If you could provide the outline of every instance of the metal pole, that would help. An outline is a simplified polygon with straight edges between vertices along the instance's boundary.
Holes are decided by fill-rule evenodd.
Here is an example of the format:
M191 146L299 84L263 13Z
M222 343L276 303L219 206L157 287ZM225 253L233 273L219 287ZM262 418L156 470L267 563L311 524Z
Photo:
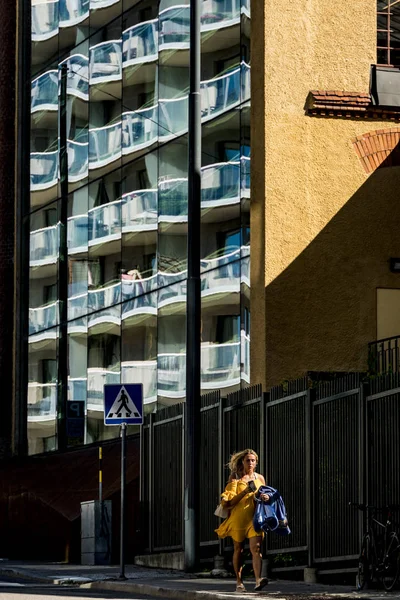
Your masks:
M200 363L201 357L200 346L201 306L200 277L200 234L201 212L201 120L200 77L200 28L201 0L190 0L190 77L188 139L188 202L187 279L186 366L185 440L184 541L184 553L185 569L191 571L195 569L199 562L199 486L198 449L200 445Z
M103 497L102 490L103 486L102 467L102 447L99 447L99 501L101 505Z
M126 579L125 574L125 495L126 473L126 423L122 423L121 426L121 507L120 530L120 572L119 579Z
M60 96L59 107L59 159L60 181L60 198L58 219L59 233L58 285L59 315L58 366L58 397L57 401L58 407L57 413L58 417L58 449L65 449L67 444L66 433L66 408L68 389L68 340L67 336L68 298L68 254L67 241L68 209L68 160L67 137L67 64L62 64L61 69Z

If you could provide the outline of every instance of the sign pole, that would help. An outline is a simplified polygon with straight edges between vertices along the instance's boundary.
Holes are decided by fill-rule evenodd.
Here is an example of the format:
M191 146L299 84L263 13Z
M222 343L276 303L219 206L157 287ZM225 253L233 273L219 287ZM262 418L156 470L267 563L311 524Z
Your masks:
M120 530L120 572L119 579L126 579L125 574L125 496L126 474L126 424L124 421L121 425L121 507Z

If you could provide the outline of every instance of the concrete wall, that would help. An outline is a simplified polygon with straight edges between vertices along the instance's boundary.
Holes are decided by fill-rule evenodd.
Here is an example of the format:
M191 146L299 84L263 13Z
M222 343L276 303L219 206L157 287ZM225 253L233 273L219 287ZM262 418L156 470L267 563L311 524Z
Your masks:
M370 175L366 175L352 144L353 138L367 132L394 127L393 123L358 118L310 117L305 114L305 103L310 90L340 90L367 93L369 88L370 65L375 62L376 44L376 8L374 2L355 1L301 0L295 3L278 3L273 0L252 0L252 187L251 239L252 249L251 293L252 311L251 381L268 387L311 370L359 370L367 367L367 344L376 338L376 288L400 288L400 276L390 273L388 258L400 255L400 237L398 233L400 167L380 168Z

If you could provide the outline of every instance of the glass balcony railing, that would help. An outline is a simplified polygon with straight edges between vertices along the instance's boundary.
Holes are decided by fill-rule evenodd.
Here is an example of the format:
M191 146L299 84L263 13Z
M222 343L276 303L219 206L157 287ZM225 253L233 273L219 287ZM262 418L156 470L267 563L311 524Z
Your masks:
M232 25L232 23L239 23L241 14L241 0L203 0L202 5L202 13L201 17L202 31L205 31L213 29L218 29L222 26Z
M250 336L242 330L241 333L241 377L246 383L250 383Z
M140 231L154 229L157 225L157 190L152 189L140 190L123 195L121 202L121 210L122 226L123 232L134 231Z
M115 4L116 4L122 0L90 0L90 6L91 10L97 10L102 8L106 8Z
M87 330L87 321L86 317L88 310L88 293L84 292L68 298L68 319L71 323L71 326L73 330L80 329Z
M122 39L122 58L124 68L136 64L157 60L158 56L158 35L157 31L158 23L158 19L154 19L131 27L123 32Z
M241 183L242 197L250 197L251 181L251 161L250 157L242 156L241 159Z
M188 48L190 43L190 9L189 5L183 6L182 5L173 7L160 11L159 16L159 48L160 50L179 47Z
M202 271L201 280L201 294L203 298L212 294L223 292L240 292L240 278L241 274L240 249L235 250L219 257L201 261L201 267Z
M93 169L105 166L113 162L113 161L121 158L121 146L122 138L121 121L114 124L89 130L89 168Z
M122 383L142 383L143 387L143 400L145 404L156 402L157 398L157 360L151 360L149 361L131 361L122 363Z
M159 182L158 191L158 201L159 221L186 221L188 212L188 182L187 178L177 178L173 179L167 179Z
M42 264L52 263L57 261L59 249L59 230L58 225L49 227L31 232L30 237L30 266L38 266Z
M158 136L158 106L153 106L146 109L142 109L134 112L127 112L122 114L122 154L128 154L157 142Z
M188 127L188 96L186 95L182 97L173 99L160 99L159 103L158 118L160 140L165 141L172 136L172 138L185 132Z
M148 278L131 280L127 279L122 279L121 285L122 295L122 320L138 314L156 314L157 310L157 294L153 293L157 288L157 274Z
M220 344L216 343L204 342L201 346L201 389L215 389L231 387L240 384L240 358L241 342L232 342ZM158 394L165 397L176 398L184 397L186 381L186 353L178 353L158 354Z
M60 27L70 27L78 24L85 20L89 15L89 0L59 0L59 17Z
M58 303L57 301L35 308L29 308L29 335L33 335L50 328L55 327L58 323L58 317L59 313L58 308Z
M32 191L44 190L49 188L56 184L58 179L58 151L44 152L33 152L30 156L30 179L31 183L30 187Z
M88 411L103 411L104 395L104 384L115 384L120 383L120 371L92 367L88 368L87 391L87 407Z
M91 311L99 311L89 317L89 326L101 322L112 322L120 325L121 315L121 308L120 304L121 300L121 283L118 282L111 285L108 285L102 288L89 290L88 295L88 309Z
M122 76L122 45L121 40L110 40L91 47L89 55L90 55L89 69L90 83L93 84L102 83L106 81L111 81L120 80Z
M80 181L88 176L88 170L89 162L88 149L89 147L88 142L79 142L71 140L68 140L68 172L69 182L72 183Z
M210 80L201 82L200 90L201 98L201 105L202 119L206 120L213 117L230 108L240 103L241 97L241 68L239 67L224 75L214 78Z
M81 215L76 215L72 217L68 218L68 246L69 252L78 251L83 249L87 249L88 245L88 233L89 229L88 222L88 214L83 214Z
M103 238L108 238L112 235L114 239L121 236L121 199L107 204L93 208L89 210L89 245L96 243Z
M248 246L249 251L247 256L243 256L241 260L241 272L240 279L243 284L250 288L250 247ZM244 248L243 246L242 249Z
M87 378L68 378L68 400L70 401L77 400L81 400L86 401L87 397Z
M31 113L44 110L58 110L58 70L51 70L43 74L32 81L31 88Z
M55 420L56 414L57 388L57 383L46 383L28 382L28 404L27 409L29 422Z
M240 201L240 162L226 162L224 163L219 163L206 166L201 169L201 199L203 208L218 206L225 203L230 204Z
M32 0L31 11L31 32L33 42L37 42L44 41L58 34L59 28L59 4L58 0Z
M176 273L158 272L158 285L159 289L158 294L158 307L161 308L168 306L175 303L182 303L186 301L187 277L187 270Z
M74 54L69 57L60 63L60 68L62 64L67 64L67 94L75 96L87 102L89 98L89 62L88 57L82 54Z

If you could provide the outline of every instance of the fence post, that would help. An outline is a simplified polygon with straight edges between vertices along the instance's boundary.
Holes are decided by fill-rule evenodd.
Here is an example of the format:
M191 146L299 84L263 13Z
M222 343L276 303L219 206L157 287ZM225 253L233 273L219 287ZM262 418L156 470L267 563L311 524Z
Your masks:
M153 525L154 517L153 503L154 483L154 423L153 421L154 417L153 413L150 413L149 418L149 438L148 449L149 453L148 462L150 468L148 485L149 511L148 526L149 524L149 550L151 554L153 552L154 544L154 529ZM143 474L145 471L143 468Z
M307 390L306 405L306 425L305 429L306 439L306 488L308 496L308 501L306 504L307 538L308 558L308 568L311 569L313 565L314 549L314 532L312 516L313 512L314 496L314 482L313 437L313 402L315 398L315 389L310 388Z
M369 498L368 497L369 482L368 478L369 468L369 454L368 450L369 446L368 415L368 403L367 399L370 392L370 387L369 382L361 382L360 387L360 400L359 423L359 487L360 503L368 503ZM362 539L364 523L364 513L359 510L359 536L360 548Z

